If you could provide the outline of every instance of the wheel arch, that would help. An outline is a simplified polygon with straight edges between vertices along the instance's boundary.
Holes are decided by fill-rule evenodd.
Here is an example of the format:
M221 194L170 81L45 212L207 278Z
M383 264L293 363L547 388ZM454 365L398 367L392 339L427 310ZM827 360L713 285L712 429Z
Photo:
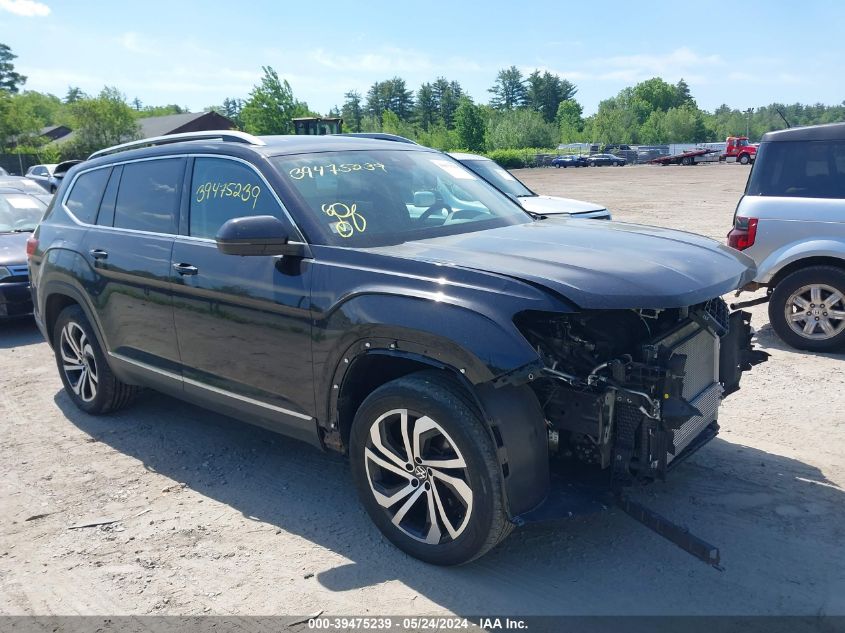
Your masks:
M369 351L354 358L337 389L335 418L337 428L326 436L335 440L327 443L330 447L342 451L346 451L355 414L367 396L379 387L399 377L426 370L441 372L444 380L449 380L459 387L476 407L496 449L505 492L505 507L510 518L531 510L546 498L549 488L548 436L541 406L534 392L527 384L517 385L490 381L476 386L457 368L423 355L390 349Z
M43 299L42 315L45 337L50 345L54 346L53 335L53 330L57 319L62 310L71 305L78 305L83 311L88 321L91 325L102 349L107 350L102 332L92 310L83 296L77 289L66 283L56 281L47 284L38 290Z
M791 274L800 270L811 267L820 266L829 266L845 270L845 255L839 257L824 255L797 258L782 267L774 274L768 284L769 288L774 288L784 279Z

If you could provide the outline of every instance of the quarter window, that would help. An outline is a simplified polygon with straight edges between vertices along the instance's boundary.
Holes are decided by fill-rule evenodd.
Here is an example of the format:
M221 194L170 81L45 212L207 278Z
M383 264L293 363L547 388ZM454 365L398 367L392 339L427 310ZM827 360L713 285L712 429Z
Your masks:
M76 180L65 204L76 218L85 223L93 223L97 213L111 169L103 168L81 174Z
M176 234L181 184L183 178L185 159L178 158L141 161L124 165L114 211L114 227L168 234Z
M233 160L210 158L197 158L194 162L190 208L190 236L214 238L222 224L231 219L244 216L269 215L282 219L281 210L265 183L252 168Z

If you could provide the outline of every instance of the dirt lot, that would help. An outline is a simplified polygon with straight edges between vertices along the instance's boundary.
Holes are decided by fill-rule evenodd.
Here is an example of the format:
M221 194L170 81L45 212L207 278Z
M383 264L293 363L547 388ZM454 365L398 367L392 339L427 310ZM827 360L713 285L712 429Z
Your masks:
M6 614L309 614L314 613L361 614L845 614L845 365L842 357L797 353L784 347L771 333L763 307L753 310L759 345L773 354L771 361L744 378L743 389L725 402L721 417L723 434L676 471L668 483L651 486L641 494L646 502L722 548L723 572L707 567L617 511L516 531L504 544L476 563L457 569L432 568L405 556L384 541L357 504L345 462L290 440L151 393L133 408L113 417L95 418L77 412L62 391L50 351L30 322L0 325L0 612ZM740 166L535 170L518 173L536 191L606 203L619 219L686 229L722 239L748 173ZM69 530L70 526L102 519L117 521L104 526Z

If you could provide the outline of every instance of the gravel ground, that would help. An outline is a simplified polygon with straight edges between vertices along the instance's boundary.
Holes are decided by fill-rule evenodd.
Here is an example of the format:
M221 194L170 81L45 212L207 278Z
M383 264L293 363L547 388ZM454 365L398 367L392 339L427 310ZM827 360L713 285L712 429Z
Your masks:
M62 391L50 350L30 322L0 325L0 614L216 614L249 615L333 613L340 614L845 614L845 455L845 367L842 356L796 353L774 338L763 307L753 309L758 344L772 354L772 360L745 377L742 390L725 401L721 414L722 434L672 474L670 481L644 490L645 502L722 548L723 571L707 567L618 511L517 530L504 544L474 564L454 569L432 568L403 555L383 540L357 504L345 460L151 392L132 409L101 419L79 413ZM723 239L748 172L742 166L641 167L519 171L518 176L538 192L603 202L621 219L690 230ZM71 526L107 520L106 525L75 529Z

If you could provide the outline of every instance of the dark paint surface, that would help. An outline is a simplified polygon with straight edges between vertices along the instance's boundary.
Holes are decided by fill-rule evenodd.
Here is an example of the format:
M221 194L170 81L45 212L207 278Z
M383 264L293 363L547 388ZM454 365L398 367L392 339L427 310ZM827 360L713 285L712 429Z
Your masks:
M666 308L689 306L726 293L753 278L753 261L716 241L693 234L666 229L614 222L597 224L562 218L549 218L536 222L373 249L383 254L428 262L487 271L523 280L546 287L585 309Z

